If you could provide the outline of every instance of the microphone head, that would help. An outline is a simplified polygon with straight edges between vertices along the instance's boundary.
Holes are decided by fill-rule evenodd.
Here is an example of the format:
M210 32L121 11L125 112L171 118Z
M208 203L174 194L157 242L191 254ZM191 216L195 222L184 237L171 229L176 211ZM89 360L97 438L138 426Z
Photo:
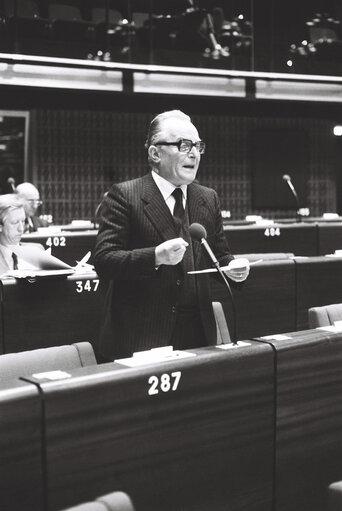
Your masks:
M286 181L291 181L291 177L287 174L284 174L282 177L283 180Z
M189 233L190 231L191 238L197 241L201 241L203 238L206 239L207 235L206 229L201 224L197 223L192 223L189 228Z
M15 187L15 181L13 177L9 177L7 180L8 183L11 187L13 192L16 192L17 191Z

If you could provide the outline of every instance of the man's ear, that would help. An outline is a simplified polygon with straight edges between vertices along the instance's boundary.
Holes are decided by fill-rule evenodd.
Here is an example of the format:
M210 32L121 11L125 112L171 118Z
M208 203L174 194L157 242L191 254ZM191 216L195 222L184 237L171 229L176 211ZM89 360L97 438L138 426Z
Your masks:
M150 145L148 149L149 160L155 163L159 163L160 162L160 158L159 149L154 145Z

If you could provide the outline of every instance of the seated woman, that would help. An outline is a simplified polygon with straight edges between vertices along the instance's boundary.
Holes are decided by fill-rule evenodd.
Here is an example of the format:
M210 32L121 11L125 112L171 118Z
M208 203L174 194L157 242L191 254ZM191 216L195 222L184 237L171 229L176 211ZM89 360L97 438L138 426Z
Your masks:
M12 248L13 245L19 245L22 236L24 232L25 218L24 202L15 194L6 194L4 195L0 195L0 277L9 270L22 269L21 263L18 259ZM33 267L24 263L25 269Z

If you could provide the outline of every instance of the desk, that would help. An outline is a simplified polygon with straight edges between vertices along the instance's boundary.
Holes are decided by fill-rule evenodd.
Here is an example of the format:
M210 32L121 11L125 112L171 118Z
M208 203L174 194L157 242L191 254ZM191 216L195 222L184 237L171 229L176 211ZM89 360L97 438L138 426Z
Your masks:
M320 256L322 257L300 258L295 258L296 270L297 318L297 330L302 330L308 328L308 310L310 307L342 302L342 257L336 258Z
M234 254L277 252L293 253L299 255L313 256L318 254L317 239L317 224L294 223L288 224L276 223L262 226L258 225L234 226L225 225L224 229L230 250Z
M50 247L52 255L72 266L75 266L77 259L78 261L89 251L93 252L94 248L97 231L93 230L77 232L57 232L52 230L51 233L32 233L23 235L22 242L39 243L46 249Z
M318 255L330 254L336 252L334 251L338 249L342 250L342 222L338 223L320 223L318 226Z
M83 275L75 274L66 278L44 278L31 283L23 279L4 279L0 281L0 285L2 301L1 308L1 317L2 329L0 329L2 353L9 353L51 346L55 346L83 341L88 341L92 343L96 353L97 349L96 339L98 334L105 287L99 280L95 272Z
M4 511L16 511L20 510L31 511L43 511L44 495L42 460L41 415L41 399L38 389L34 385L17 380L7 384L2 384L0 390L0 509Z
M332 481L342 480L342 334L332 334L319 330L312 330L287 334L289 340L268 340L274 348L276 356L276 400L277 404L276 423L276 458L275 485L276 511L327 511L327 488Z
M255 336L296 330L296 297L295 264L292 259L265 261L250 267L250 274L248 278L239 289L232 289L237 311L238 340L247 339ZM226 288L219 280L212 279L212 300L222 302L232 335L233 315L231 301Z
M273 399L274 357L272 348L266 344L251 342L249 346L226 350L213 347L191 350L197 356L130 369L119 364L109 364L72 371L72 378L57 382L41 382L40 386L45 405L46 451L49 511L55 511L115 490L124 490L131 496L139 511L173 511L183 509L222 511L246 510L251 511L272 511L272 491L274 404ZM180 371L180 378L174 391L176 376Z

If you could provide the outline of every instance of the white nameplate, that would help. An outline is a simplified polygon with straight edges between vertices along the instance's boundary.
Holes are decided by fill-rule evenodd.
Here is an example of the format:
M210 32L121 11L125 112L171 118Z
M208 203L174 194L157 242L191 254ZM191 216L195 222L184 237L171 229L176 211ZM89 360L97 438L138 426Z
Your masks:
M55 371L50 371L39 373L32 374L33 377L40 380L41 379L47 379L52 381L59 380L72 377L71 376L71 374L61 370L53 370Z
M235 349L241 347L246 347L251 345L251 344L246 342L240 341L236 342L238 343L232 344L234 343L230 343L224 344L216 345L216 349L217 348L224 350Z
M292 337L282 334L273 334L271 335L259 337L262 339L269 340L280 340L278 341L286 340L290 340L291 338Z

